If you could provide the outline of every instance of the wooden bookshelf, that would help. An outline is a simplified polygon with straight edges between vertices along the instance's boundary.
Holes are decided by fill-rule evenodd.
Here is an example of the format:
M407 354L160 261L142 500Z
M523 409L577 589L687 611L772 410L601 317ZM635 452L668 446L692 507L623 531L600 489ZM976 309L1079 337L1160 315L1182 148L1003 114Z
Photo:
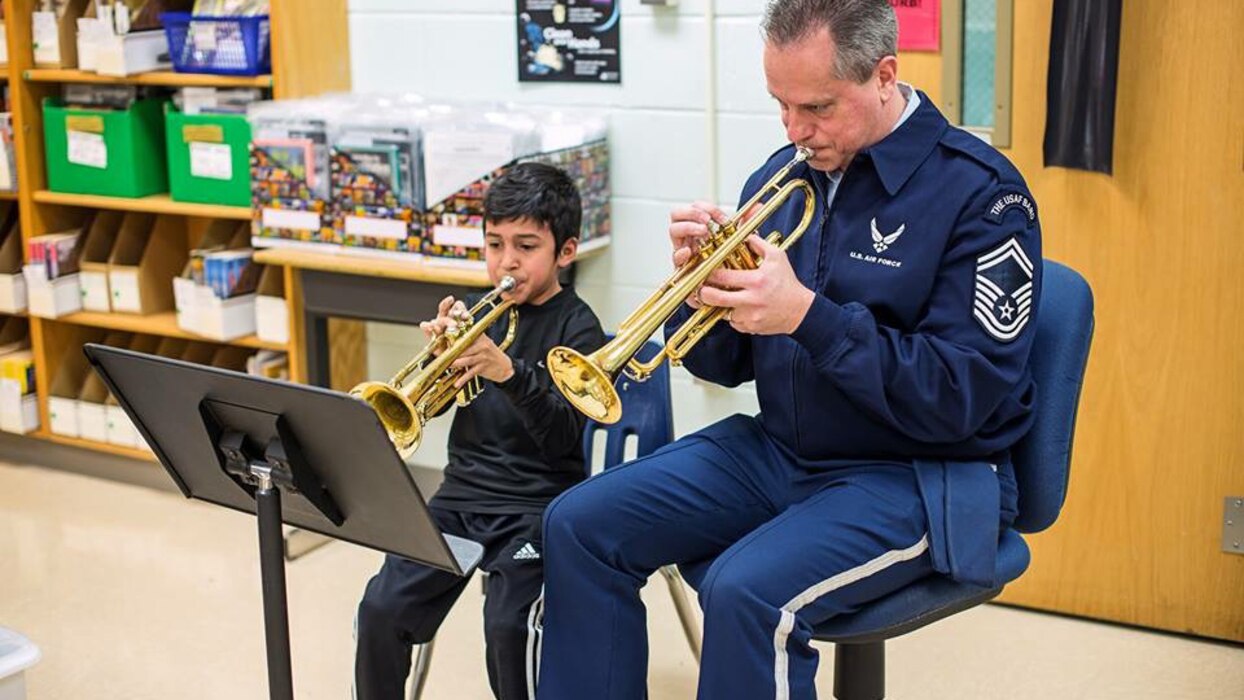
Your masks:
M484 287L489 285L487 273L481 268L430 263L420 259L402 260L345 253L332 253L282 248L277 247L257 251L255 260L260 263L331 272L452 285Z
M156 71L119 78L65 68L45 68L33 66L31 22L10 20L4 27L9 63L0 67L0 80L8 80L15 137L17 193L0 193L0 200L17 201L23 244L31 237L80 225L83 210L103 209L187 216L192 233L213 220L250 220L250 208L173 202L167 194L138 198L124 198L49 192L45 160L42 105L45 98L58 96L63 85L71 83L260 88L271 91L273 98L292 98L350 89L347 0L317 0L315 12L308 12L299 0L270 0L273 69L270 75L244 77ZM30 318L30 329L39 399L40 429L30 434L37 439L148 461L155 459L148 451L51 434L46 394L57 362L89 335L83 329L99 328L258 349L284 350L290 354L291 380L303 380L300 315L297 272L284 267L291 333L289 344L265 343L253 335L221 343L180 330L173 312L145 315L81 312L54 319ZM3 0L4 16L28 18L41 0ZM361 342L355 342L346 354L363 357Z
M170 71L154 71L122 77L109 76L75 69L30 69L22 71L22 76L26 81L45 83L133 84L138 85L181 87L186 86L195 87L252 88L268 89L274 85L272 75L248 76L237 76L185 73Z
M104 452L126 457L137 460L155 462L156 458L152 452L143 449L126 447L105 442L70 437L53 433L46 430L40 429L29 434L30 436L65 445Z
M373 254L364 249L357 250L339 249L329 252L296 248L274 247L257 251L255 260L260 263L304 269L448 285L483 287L490 286L490 281L482 264L460 263L449 261L440 261L412 256L408 259ZM590 242L581 247L576 259L581 261L603 254L608 246L608 239Z
M119 313L88 312L82 311L51 319L60 322L106 329L191 340L261 349L287 350L288 345L263 341L253 334L226 341L217 340L185 331L177 325L175 312L171 311L144 315Z
M40 189L33 194L33 201L43 204L53 204L98 209L106 209L190 216L215 219L249 220L251 216L251 208L245 207L179 202L172 200L168 194L159 194L138 198L113 197L108 196L66 193Z

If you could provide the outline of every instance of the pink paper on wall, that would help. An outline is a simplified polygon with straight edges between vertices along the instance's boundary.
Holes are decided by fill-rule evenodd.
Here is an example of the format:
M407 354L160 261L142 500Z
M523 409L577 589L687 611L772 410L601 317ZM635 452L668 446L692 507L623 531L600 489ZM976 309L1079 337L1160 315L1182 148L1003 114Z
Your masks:
M899 49L913 51L938 51L940 35L940 0L889 0L896 11L899 27Z

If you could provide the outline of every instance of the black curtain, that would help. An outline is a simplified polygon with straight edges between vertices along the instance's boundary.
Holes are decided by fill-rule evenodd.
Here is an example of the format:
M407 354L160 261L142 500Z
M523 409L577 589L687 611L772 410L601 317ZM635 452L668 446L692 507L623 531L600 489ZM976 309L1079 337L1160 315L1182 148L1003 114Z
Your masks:
M1044 141L1044 162L1046 166L1061 166L1111 174L1121 8L1122 0L1054 0L1047 93L1047 120Z

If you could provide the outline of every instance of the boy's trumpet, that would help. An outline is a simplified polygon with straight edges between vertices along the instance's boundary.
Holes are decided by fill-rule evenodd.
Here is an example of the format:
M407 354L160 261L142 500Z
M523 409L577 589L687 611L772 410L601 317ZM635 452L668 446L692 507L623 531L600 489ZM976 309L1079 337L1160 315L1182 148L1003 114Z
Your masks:
M547 366L554 383L572 405L590 418L610 425L621 417L621 401L612 383L621 369L634 380L643 381L666 359L676 366L729 310L724 308L703 306L670 336L662 351L646 362L641 362L634 357L646 341L717 268L756 269L761 262L746 245L746 240L798 190L804 193L804 214L794 230L784 237L777 230L770 233L767 240L785 250L801 236L811 222L815 207L814 190L805 179L796 179L783 183L792 168L812 156L812 151L798 146L794 158L780 170L724 225L709 224L710 235L701 243L698 251L634 312L621 323L614 339L592 354L585 356L567 347L555 347L547 355ZM751 217L746 215L770 190L776 190Z
M517 326L518 313L512 301L499 300L501 294L513 290L516 284L511 276L501 278L500 284L477 302L455 328L433 339L388 382L368 381L355 386L350 393L368 403L377 414L390 438L404 458L418 449L424 423L440 413L455 396L460 406L468 405L482 390L482 384L478 376L459 389L453 385L463 372L449 366L508 310L509 318L507 333L499 348L504 351L513 341Z

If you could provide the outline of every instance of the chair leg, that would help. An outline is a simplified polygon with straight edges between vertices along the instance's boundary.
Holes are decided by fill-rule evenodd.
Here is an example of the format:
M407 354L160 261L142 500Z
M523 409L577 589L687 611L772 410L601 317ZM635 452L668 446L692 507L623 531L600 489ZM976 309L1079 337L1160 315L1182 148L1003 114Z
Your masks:
M435 636L424 644L413 645L414 658L412 664L409 700L420 700L428 676L435 640ZM481 595L487 595L488 572L481 571Z
M412 666L409 700L420 700L428 675L435 642L435 636L426 643L414 645L414 652L415 656Z
M676 566L668 565L660 568L661 573L667 582L674 605L688 643L697 664L701 661L702 635L700 624L695 614L686 592L686 586Z
M834 695L838 700L883 700L885 693L885 652L884 641L859 644L835 644Z

